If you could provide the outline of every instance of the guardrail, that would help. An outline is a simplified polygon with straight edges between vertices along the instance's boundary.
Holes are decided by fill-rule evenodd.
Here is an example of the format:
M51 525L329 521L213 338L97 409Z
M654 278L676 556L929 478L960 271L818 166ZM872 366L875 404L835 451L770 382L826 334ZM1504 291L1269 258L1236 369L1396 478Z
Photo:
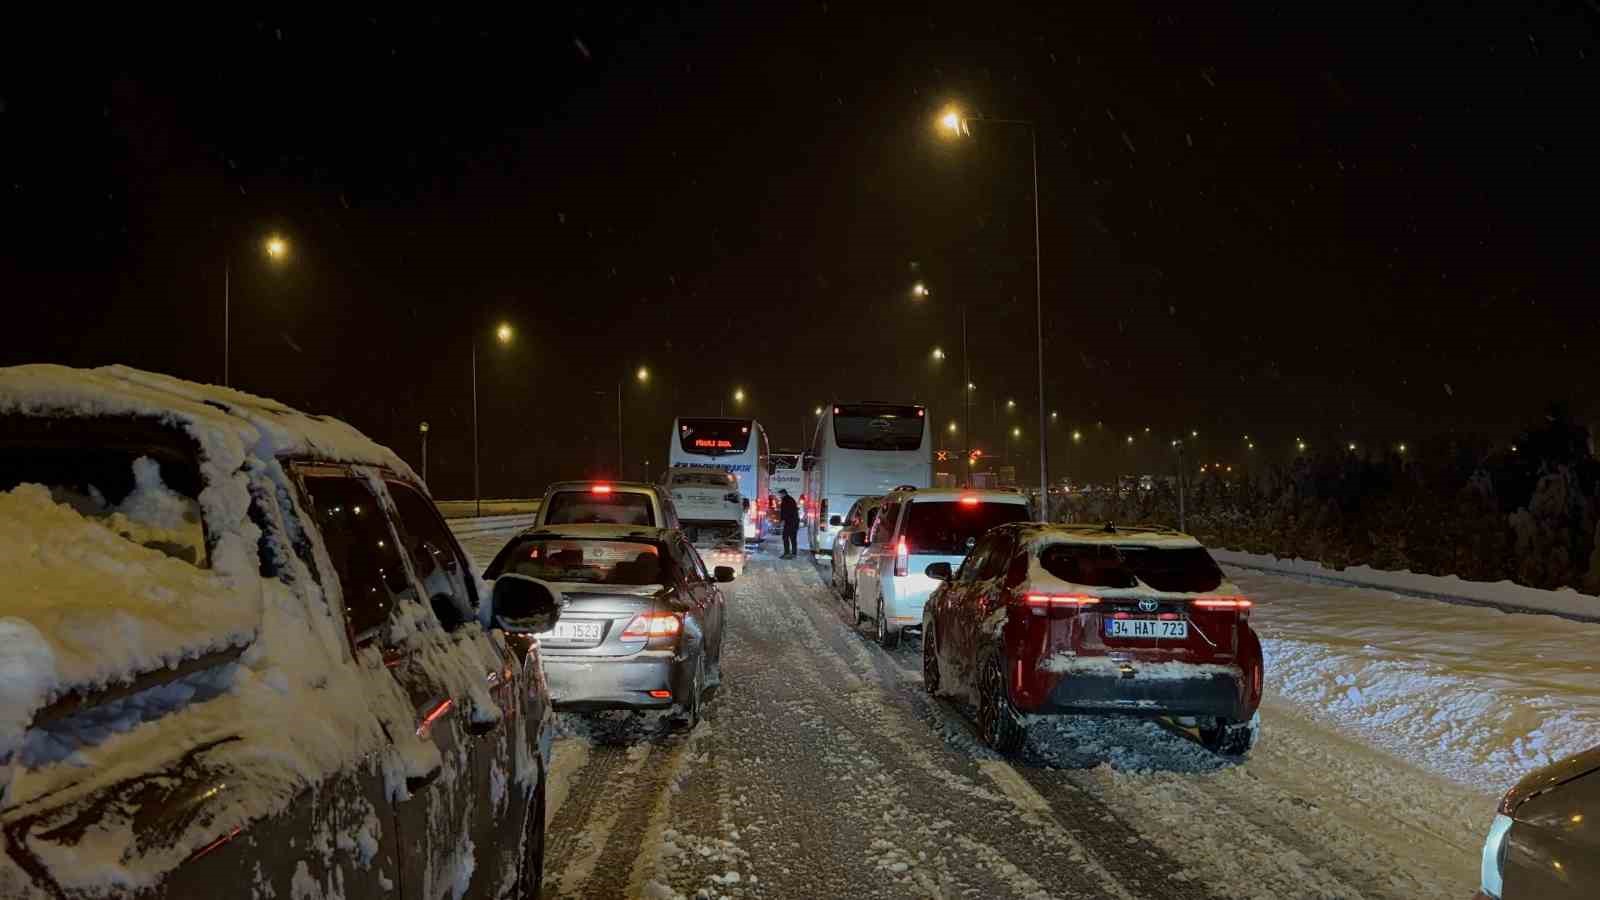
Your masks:
M496 531L514 530L529 527L536 523L538 513L522 513L524 514L488 516L473 518L457 518L448 520L448 524L452 532L458 537L466 538Z
M536 514L541 504L542 499L485 499L481 501L482 517L521 514ZM460 519L480 517L478 500L438 500L434 502L446 519Z

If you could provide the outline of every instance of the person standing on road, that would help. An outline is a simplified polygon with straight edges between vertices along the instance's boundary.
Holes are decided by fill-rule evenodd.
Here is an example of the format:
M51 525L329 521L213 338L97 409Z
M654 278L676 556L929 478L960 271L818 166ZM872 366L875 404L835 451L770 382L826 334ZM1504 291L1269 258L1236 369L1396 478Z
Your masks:
M794 559L797 555L797 539L799 527L799 516L798 505L792 496L785 489L779 488L779 494L781 495L780 512L783 540L783 559Z

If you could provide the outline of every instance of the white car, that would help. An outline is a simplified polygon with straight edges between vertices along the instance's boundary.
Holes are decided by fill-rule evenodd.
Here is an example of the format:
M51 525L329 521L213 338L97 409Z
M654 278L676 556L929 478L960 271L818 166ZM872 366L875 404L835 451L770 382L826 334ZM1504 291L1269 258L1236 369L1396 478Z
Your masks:
M1020 493L995 490L914 489L894 491L885 496L855 569L856 583L851 602L857 622L872 618L878 643L887 649L897 647L903 630L921 630L924 604L941 582L924 574L927 566L941 561L957 567L983 534L995 526L1030 520L1029 500Z
M721 542L739 542L744 535L744 514L749 505L741 495L736 476L725 470L709 467L677 467L666 472L663 485L670 494L683 530L691 542L710 540Z

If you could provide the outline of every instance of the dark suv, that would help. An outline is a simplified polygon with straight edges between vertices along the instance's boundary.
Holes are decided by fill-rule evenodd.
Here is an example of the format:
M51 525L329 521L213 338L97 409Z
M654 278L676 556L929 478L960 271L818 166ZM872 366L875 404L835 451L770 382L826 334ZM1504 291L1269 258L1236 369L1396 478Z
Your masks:
M553 723L536 648L493 623L513 619L521 632L545 631L558 616L557 595L534 579L505 579L490 599L416 476L399 458L338 421L302 414L262 398L119 367L88 371L31 365L0 370L0 632L5 683L0 690L0 896L343 896L347 897L537 896L542 869L544 789Z

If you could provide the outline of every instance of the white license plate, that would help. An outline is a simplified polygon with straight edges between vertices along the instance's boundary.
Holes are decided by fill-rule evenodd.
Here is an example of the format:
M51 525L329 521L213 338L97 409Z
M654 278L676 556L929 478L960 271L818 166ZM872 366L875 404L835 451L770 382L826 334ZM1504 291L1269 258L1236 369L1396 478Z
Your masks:
M602 624L598 622L558 622L552 631L542 633L541 637L556 641L575 642L598 642L601 636Z
M1109 619L1105 621L1105 637L1139 639L1186 639L1188 632L1188 622L1181 620L1165 620L1139 618Z

